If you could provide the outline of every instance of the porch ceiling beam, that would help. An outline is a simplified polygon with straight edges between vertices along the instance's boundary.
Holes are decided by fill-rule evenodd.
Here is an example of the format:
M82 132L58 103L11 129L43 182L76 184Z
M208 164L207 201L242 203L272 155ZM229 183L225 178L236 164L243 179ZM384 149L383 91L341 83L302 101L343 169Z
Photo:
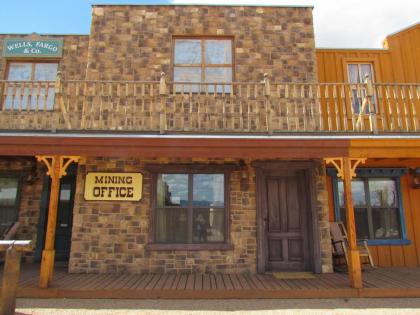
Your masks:
M47 227L45 239L45 247L42 253L40 272L39 287L43 289L48 288L52 280L53 276L55 252L55 240L57 216L59 198L60 180L63 176L67 175L66 172L67 167L73 162L78 162L79 156L41 155L36 156L38 161L44 163L47 168L47 174L51 179L51 183L49 203Z
M357 242L355 223L354 209L352 197L352 191L351 186L352 178L356 176L356 172L355 171L358 165L365 162L366 158L335 157L336 158L326 158L325 160L326 164L332 164L337 170L337 176L343 180L345 209L346 214L348 245L348 250L347 254L348 260L348 269L350 285L355 288L362 288L362 279L360 257Z
M17 155L28 156L36 154L43 155L71 155L75 154L83 156L133 157L186 157L241 158L245 157L252 158L323 158L327 156L348 156L348 139L258 139L220 139L198 138L191 139L179 138L106 138L86 137L80 138L58 137L0 137L0 155Z

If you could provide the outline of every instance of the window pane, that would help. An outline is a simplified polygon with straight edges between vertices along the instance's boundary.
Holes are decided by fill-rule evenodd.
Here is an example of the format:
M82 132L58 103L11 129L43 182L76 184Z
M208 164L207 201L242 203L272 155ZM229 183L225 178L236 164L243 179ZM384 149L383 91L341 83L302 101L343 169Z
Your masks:
M400 226L400 220L399 209L383 209L373 208L372 211L373 221L374 235L375 239L401 239Z
M18 188L19 179L18 178L14 178L4 177L5 178L0 178L0 206L14 206L16 201Z
M200 207L224 207L224 174L193 174L193 205Z
M47 84L42 84L40 88L34 88L32 92L31 105L31 109L43 109L52 110L54 106L55 94L55 88L51 86L47 88Z
M157 209L156 228L156 241L162 243L188 243L188 220L187 209L184 209Z
M370 238L369 233L369 227L368 222L367 209L365 208L355 208L355 223L357 239L368 239Z
M7 90L7 95L5 99L4 104L5 109L21 109L26 110L28 106L28 101L30 97L30 88L26 87L22 90L22 84L19 83L19 85L15 87L8 87ZM27 82L26 86L28 86L29 85Z
M231 83L232 81L232 68L230 67L221 67L219 68L206 68L205 71L205 82L214 83Z
M208 83L231 83L232 81L232 68L224 67L220 67L222 68L206 68L205 71L205 82ZM215 87L217 93L221 93L223 92L230 93L231 89L231 85L230 84L226 85L219 84L217 85L208 85L207 87L209 92L214 92Z
M201 68L197 67L175 67L174 72L174 81L177 82L201 82ZM194 84L176 84L175 86L176 92L198 92L200 88L200 85Z
M169 207L177 206L186 207L188 204L188 174L159 174L157 180L157 207L171 206Z
M397 207L397 194L395 181L391 179L369 179L369 185L371 204L372 207Z
M31 80L32 68L32 64L30 63L11 63L9 66L8 80L11 81L26 81Z
M209 209L194 209L193 220L193 241L197 243L204 242L223 242L225 239L224 234L225 220L225 216L224 209L215 209L211 208Z
M373 76L372 65L370 64L361 64L360 67L360 82L364 82L366 73L373 81Z
M369 233L369 227L368 222L367 209L365 208L355 208L355 222L357 239L368 239L370 238ZM340 220L344 223L345 227L347 227L347 223L346 219L345 210L344 208L340 208Z
M201 64L202 62L201 44L201 40L175 40L175 47L174 64Z
M358 66L357 64L350 64L348 65L349 79L349 83L355 84L360 83L359 79L359 75Z
M35 65L35 71L34 80L39 81L54 81L56 78L58 64L54 63L39 63Z
M205 43L206 61L205 59L206 64L232 64L232 44L231 40L206 40Z
M70 201L71 191L71 185L69 184L62 184L60 188L60 195L59 200L62 201Z
M364 182L360 180L353 180L351 184L352 188L352 192L353 206L356 207L362 207L366 206L366 202L364 186ZM338 191L339 205L340 207L344 207L344 196L343 183L340 179L338 182Z

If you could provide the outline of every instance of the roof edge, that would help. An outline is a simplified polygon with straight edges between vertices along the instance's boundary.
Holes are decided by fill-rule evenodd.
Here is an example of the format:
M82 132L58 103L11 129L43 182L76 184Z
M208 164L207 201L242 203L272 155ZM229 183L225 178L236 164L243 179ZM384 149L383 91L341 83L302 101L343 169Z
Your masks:
M266 7L289 8L309 8L313 9L315 5L284 5L262 4L213 4L191 3L180 3L172 4L174 3L151 4L134 4L130 3L122 4L114 4L99 3L90 5L93 7L116 6L140 6L138 7L145 6L174 6L172 7L179 6L200 6L223 7Z
M401 29L390 34L385 37L387 38L392 37L404 32L408 31L412 29L414 29L418 27L420 27L420 22L417 22Z

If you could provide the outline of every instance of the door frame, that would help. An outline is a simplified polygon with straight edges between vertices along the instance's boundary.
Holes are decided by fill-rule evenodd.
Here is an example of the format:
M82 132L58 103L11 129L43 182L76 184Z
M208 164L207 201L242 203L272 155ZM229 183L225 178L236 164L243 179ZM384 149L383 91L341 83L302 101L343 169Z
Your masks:
M265 220L267 213L266 199L264 195L266 191L265 186L266 176L280 176L294 172L303 172L306 184L307 194L308 192L307 201L307 234L309 249L309 259L308 264L310 270L316 273L321 273L321 256L319 230L317 211L316 184L316 168L320 167L320 163L315 161L255 161L250 164L256 169L256 200L257 222L257 271L260 273L266 273L266 258L267 246L265 226Z

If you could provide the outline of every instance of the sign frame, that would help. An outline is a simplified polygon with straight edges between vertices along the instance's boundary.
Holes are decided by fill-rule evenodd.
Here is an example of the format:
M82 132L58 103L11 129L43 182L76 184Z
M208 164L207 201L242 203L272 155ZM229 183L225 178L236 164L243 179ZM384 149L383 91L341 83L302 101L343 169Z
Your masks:
M61 58L63 54L63 48L64 42L63 38L39 37L10 37L3 40L3 57L8 58ZM53 45L57 48L56 52L47 53L49 48L41 47L35 43L41 43L49 45ZM13 45L15 44L20 44L19 47L15 47L16 53L13 52L13 50L9 50L8 45ZM34 49L34 51L40 51L38 52L31 53L33 52L23 53L24 49Z
M90 172L87 172L85 176L84 182L84 186L83 195L85 201L94 202L108 202L112 201L125 202L138 202L142 200L143 198L143 186L144 174L141 172L107 172L94 171ZM133 174L140 175L140 181L139 186L140 191L139 193L140 195L138 199L134 199L128 200L127 199L115 198L97 199L93 199L87 198L86 194L87 190L86 191L87 185L87 179L90 173L91 174L114 174L115 177L117 173L121 175L126 174Z

